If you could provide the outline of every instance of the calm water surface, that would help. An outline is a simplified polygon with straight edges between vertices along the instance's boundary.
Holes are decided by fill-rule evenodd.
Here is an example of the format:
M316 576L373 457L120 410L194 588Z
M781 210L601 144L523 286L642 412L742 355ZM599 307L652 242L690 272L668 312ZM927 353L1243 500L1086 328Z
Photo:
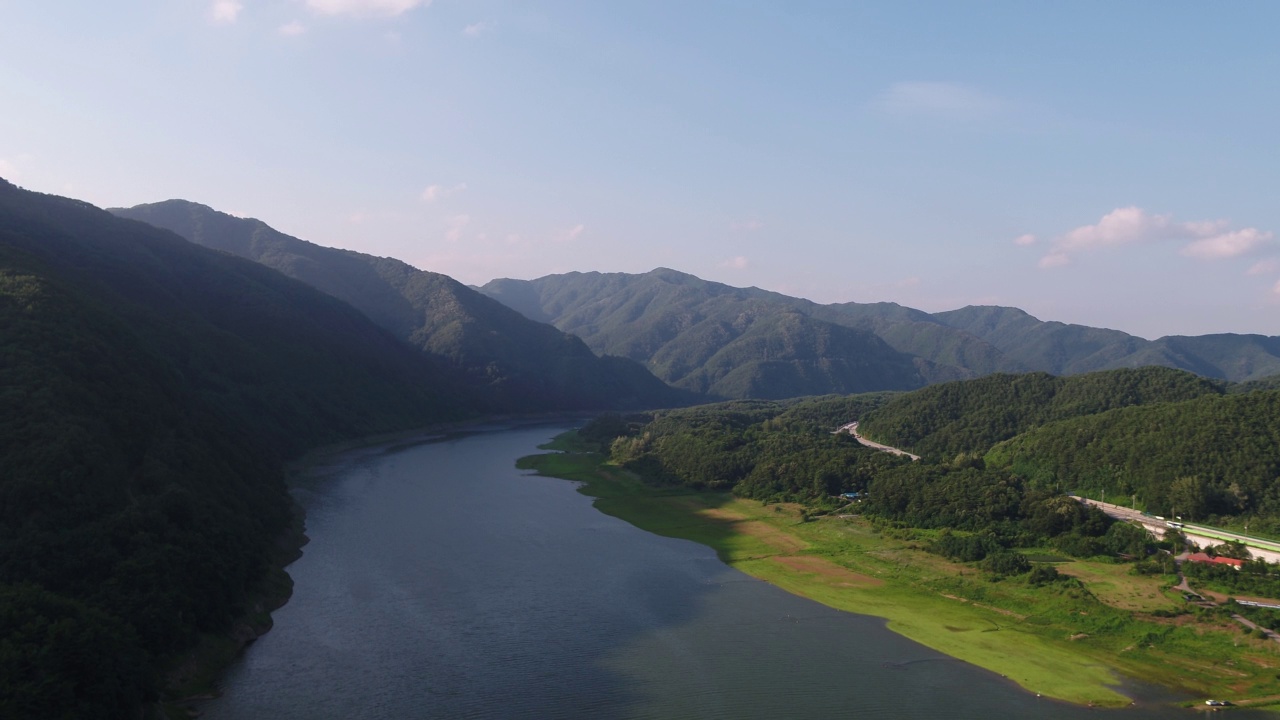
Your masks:
M424 443L352 451L317 467L295 492L308 514L309 546L289 571L296 583L292 600L274 614L275 628L249 648L223 681L223 696L200 707L207 720L363 718L1035 718L1122 718L1126 720L1195 716L1154 704L1170 697L1142 688L1138 707L1122 711L1090 710L1037 698L993 674L954 660L888 632L880 619L841 613L787 593L726 567L703 545L651 535L599 512L568 481L530 476L513 465L564 427L499 427Z

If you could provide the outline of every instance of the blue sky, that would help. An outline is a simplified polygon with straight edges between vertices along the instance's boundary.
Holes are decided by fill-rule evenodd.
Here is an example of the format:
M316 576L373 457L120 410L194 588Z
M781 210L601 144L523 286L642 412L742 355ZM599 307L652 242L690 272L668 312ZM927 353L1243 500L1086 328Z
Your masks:
M159 0L45 3L0 1L0 176L26 187L116 207L179 197L251 217L309 241L397 258L472 283L577 270L643 272L662 265L737 286L752 285L822 301L892 301L932 312L980 303L1014 305L1044 319L1116 328L1144 336L1241 332L1280 335L1280 211L1277 201L1280 112L1280 6L1274 3L1130 2L586 2L470 0Z

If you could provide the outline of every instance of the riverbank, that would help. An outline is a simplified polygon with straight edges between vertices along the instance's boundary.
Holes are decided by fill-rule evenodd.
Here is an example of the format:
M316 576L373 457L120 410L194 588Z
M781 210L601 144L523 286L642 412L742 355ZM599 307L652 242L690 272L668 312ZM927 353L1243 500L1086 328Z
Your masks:
M271 613L285 605L292 595L293 581L285 569L302 555L303 548L309 540L305 533L305 512L295 501L291 526L276 539L268 563L268 569L258 589L250 599L250 610L235 620L227 633L202 635L196 646L175 660L166 677L166 690L156 710L160 716L174 720L197 717L192 703L216 696L218 679L247 646L270 630L273 624Z
M249 600L250 610L234 620L226 633L203 635L194 647L173 660L166 674L165 691L160 701L152 708L151 715L176 720L197 717L194 704L219 695L218 680L248 646L273 628L272 613L285 605L292 595L293 581L286 569L300 557L309 539L306 533L306 510L294 499L292 506L292 522L273 544L259 588ZM455 434L486 430L498 426L536 425L586 417L586 414L552 413L532 415L500 415L424 426L408 430L363 437L314 448L285 464L286 482L291 492L362 452L379 453L443 439Z
M1128 566L1048 557L1060 572L1080 580L1034 588L1021 580L994 581L970 568L922 551L926 536L910 529L881 527L858 517L829 517L806 523L800 506L767 505L722 494L651 485L589 453L569 434L547 448L574 452L523 458L519 467L582 482L581 491L596 498L597 508L653 533L692 540L713 548L725 563L786 590L838 609L886 618L889 629L948 655L996 672L1031 692L1083 705L1126 706L1152 692L1125 681L1125 677L1178 689L1191 697L1165 695L1156 701L1192 703L1196 697L1239 699L1270 697L1280 692L1280 655L1264 641L1245 636L1223 619L1189 610L1164 577L1131 575Z

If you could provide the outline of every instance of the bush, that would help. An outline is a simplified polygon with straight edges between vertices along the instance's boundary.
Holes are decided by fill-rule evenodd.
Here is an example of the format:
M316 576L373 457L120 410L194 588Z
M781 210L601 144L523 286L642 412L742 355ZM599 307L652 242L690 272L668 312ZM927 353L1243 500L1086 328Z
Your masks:
M1017 575L1025 573L1031 570L1031 562L1022 554L1002 550L988 555L981 563L982 568L998 576Z
M1056 582L1064 578L1053 565L1040 564L1033 567L1028 577L1028 582L1032 585L1038 586Z

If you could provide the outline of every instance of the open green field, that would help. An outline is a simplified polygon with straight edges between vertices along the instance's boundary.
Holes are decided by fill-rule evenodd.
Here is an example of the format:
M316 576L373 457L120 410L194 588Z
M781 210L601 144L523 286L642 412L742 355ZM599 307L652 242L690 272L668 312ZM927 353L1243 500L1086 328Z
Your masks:
M1130 701L1116 689L1122 675L1169 686L1197 696L1239 700L1280 696L1280 644L1246 635L1234 623L1215 612L1186 606L1165 577L1134 576L1129 566L1098 560L1055 563L1060 572L1080 580L1033 587L1020 577L994 581L977 570L923 551L929 535L907 528L880 527L860 517L823 517L805 523L801 507L740 499L728 494L653 485L591 453L568 452L522 458L519 467L582 482L580 491L596 498L596 508L656 534L693 540L713 548L728 565L797 594L839 609L886 618L890 629L934 649L1004 675L1030 691L1076 703L1109 706L1127 705ZM571 434L547 448L582 451Z

